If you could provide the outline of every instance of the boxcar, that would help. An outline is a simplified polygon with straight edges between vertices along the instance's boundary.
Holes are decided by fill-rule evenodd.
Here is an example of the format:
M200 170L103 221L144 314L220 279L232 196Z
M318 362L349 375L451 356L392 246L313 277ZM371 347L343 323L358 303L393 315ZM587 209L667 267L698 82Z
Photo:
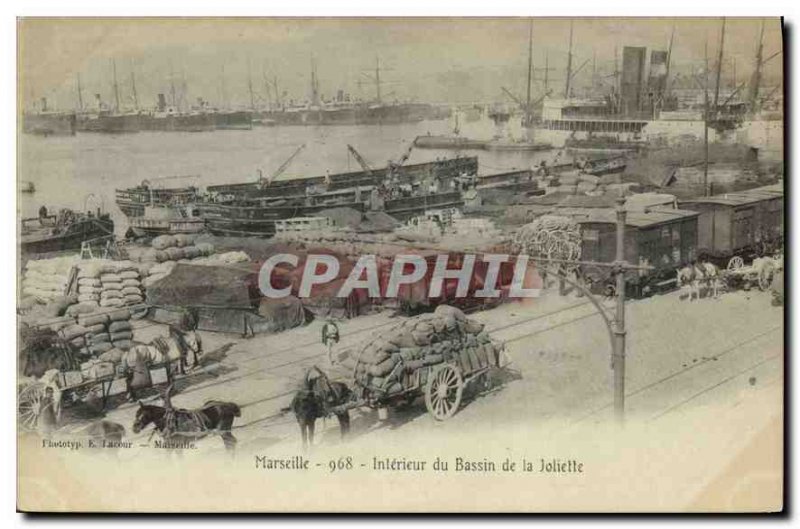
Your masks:
M697 258L697 231L698 213L681 209L653 208L646 211L629 211L626 218L625 259L632 264L652 266L652 270L627 273L627 284L631 295L642 296L674 282L676 269ZM576 219L581 229L582 244L581 261L612 262L616 259L616 212L609 208L595 208L582 211L560 211ZM595 284L606 284L612 281L609 268L593 268L586 266L583 270L585 276Z
M744 191L683 200L679 202L681 208L698 212L698 252L709 256L720 265L725 266L731 257L738 256L749 258L771 252L782 244L783 239L784 193L782 184L777 184Z

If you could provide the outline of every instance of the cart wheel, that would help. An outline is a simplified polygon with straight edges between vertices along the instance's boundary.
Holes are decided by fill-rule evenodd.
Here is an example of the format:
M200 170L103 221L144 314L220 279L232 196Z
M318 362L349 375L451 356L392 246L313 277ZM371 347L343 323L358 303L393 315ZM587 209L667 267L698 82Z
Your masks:
M760 290L765 291L769 289L772 283L774 275L774 266L770 263L764 265L759 272L758 281Z
M26 431L32 432L37 430L39 418L46 403L46 385L40 382L34 382L25 386L19 391L18 400L18 412L19 424L22 429Z
M460 369L453 365L445 364L429 375L425 393L425 401L427 409L436 420L446 420L455 414L461 402L464 385Z
M744 264L743 258L740 256L733 256L729 261L727 267L727 271L735 271L743 268Z

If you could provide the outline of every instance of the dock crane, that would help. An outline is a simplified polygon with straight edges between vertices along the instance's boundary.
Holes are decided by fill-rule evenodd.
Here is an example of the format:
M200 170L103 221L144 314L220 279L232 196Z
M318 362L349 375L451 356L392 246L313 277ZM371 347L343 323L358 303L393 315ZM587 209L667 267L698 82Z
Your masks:
M259 175L259 183L262 187L266 187L273 181L285 172L285 171L298 154L306 147L306 144L301 144L293 153L281 166L266 179Z
M368 163L352 145L348 144L347 147L348 150L352 155L368 176L371 177L373 173L372 169Z

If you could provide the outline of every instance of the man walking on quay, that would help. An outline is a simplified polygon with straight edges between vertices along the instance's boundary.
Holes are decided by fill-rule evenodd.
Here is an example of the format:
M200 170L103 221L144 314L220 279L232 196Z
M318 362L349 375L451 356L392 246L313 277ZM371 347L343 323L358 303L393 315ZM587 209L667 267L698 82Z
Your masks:
M340 339L339 331L338 327L332 319L328 318L322 328L322 343L327 346L328 355L328 359L331 366L333 366L334 362L332 351L334 344L338 343Z

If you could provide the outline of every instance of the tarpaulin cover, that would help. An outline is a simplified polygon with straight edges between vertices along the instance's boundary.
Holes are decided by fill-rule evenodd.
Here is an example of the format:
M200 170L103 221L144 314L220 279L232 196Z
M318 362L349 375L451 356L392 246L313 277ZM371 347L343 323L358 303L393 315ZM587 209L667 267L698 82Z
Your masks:
M254 292L257 287L257 275L253 272L232 267L201 266L178 263L168 277L151 285L147 290L147 302L151 305L165 306L230 308L249 309L253 307L252 299L256 297Z
M305 311L300 300L293 296L288 296L284 298L275 299L271 298L263 298L259 304L258 315L268 323L268 332L278 332L299 326L304 324L306 320Z

